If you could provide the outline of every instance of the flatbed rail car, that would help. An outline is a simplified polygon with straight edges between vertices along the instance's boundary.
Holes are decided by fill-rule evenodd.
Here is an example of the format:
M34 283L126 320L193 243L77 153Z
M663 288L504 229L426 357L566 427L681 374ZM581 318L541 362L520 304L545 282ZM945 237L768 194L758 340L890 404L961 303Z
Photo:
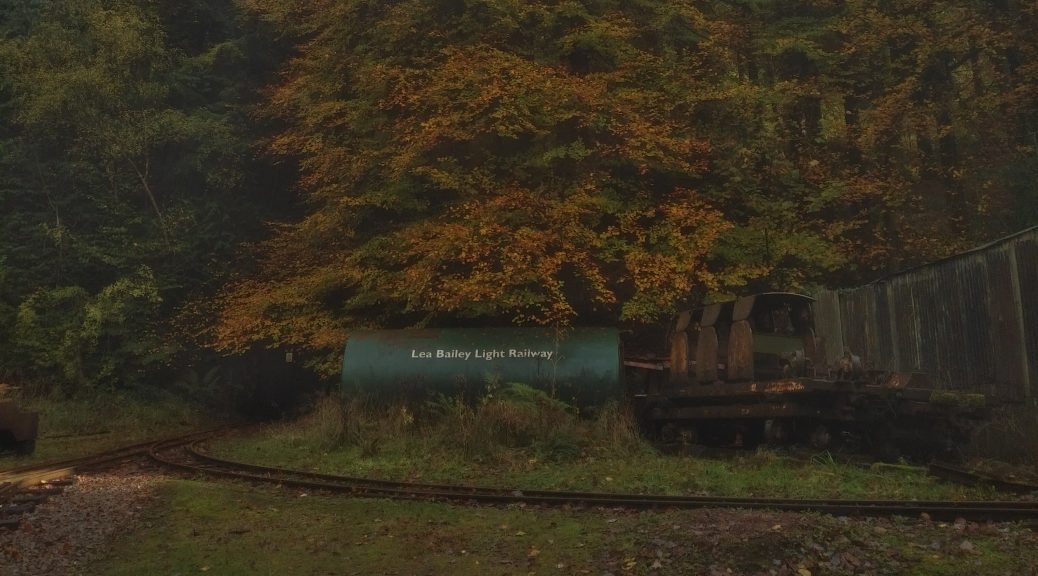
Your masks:
M1038 225L971 251L905 271L850 290L824 290L815 297L786 293L765 293L682 312L671 324L665 349L624 356L628 383L637 410L646 429L656 434L748 443L794 439L825 447L835 441L858 442L888 455L897 446L944 451L968 440L971 429L986 416L986 406L1011 402L1034 402L1038 363L1038 300L1026 295L1038 294Z
M888 457L900 447L912 445L913 450L943 451L968 439L968 433L986 413L982 395L949 394L933 389L931 382L922 374L864 371L857 355L849 354L832 367L814 363L825 343L814 334L811 312L814 301L809 296L768 292L679 314L671 330L669 355L626 356L624 361L633 402L640 421L649 433L664 439L745 444L803 442L822 448L838 442L854 444L856 449L873 449Z

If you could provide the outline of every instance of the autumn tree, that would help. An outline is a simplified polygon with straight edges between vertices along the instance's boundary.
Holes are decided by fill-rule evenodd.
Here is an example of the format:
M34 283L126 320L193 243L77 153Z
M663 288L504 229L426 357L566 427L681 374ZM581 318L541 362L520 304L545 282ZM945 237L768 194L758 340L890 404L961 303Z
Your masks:
M1034 220L1034 70L1033 7L1019 3L951 2L870 3L809 0L650 3L594 2L527 3L500 0L378 3L344 0L289 3L253 0L249 6L296 41L296 52L269 98L265 116L284 124L270 143L270 152L298 163L307 215L278 228L273 238L257 247L259 272L243 275L224 292L215 338L224 349L240 350L258 341L333 350L357 326L494 321L558 323L651 319L706 296L770 289L811 290L814 285L860 281L953 251Z
M697 69L712 66L702 40L713 34L712 25L691 3L648 4L627 11L618 3L545 5L521 2L326 2L253 4L257 9L302 39L282 85L272 95L267 112L284 120L286 127L271 143L272 151L299 161L310 213L262 246L262 274L233 285L227 292L218 334L222 345L235 349L258 339L328 348L340 345L348 328L374 324L401 325L477 317L519 322L562 323L655 317L690 295L717 287L717 275L706 264L718 237L729 227L724 217L697 188L709 162L710 147L696 131L689 94L699 91Z
M841 88L832 105L847 117L845 140L854 161L842 179L850 192L862 198L862 214L882 241L858 236L853 242L891 264L890 268L937 257L1036 222L1034 179L1023 175L1036 171L1036 68L1020 58L1035 55L1035 5L1012 2L937 2L920 0L876 6L867 2L852 3L834 29L847 38L840 52L840 73L834 83Z
M729 55L726 74L714 78L716 95L697 118L715 153L710 178L714 202L735 225L717 251L769 268L753 285L794 287L860 282L963 249L1035 222L1033 173L1035 166L1033 69L1022 63L1022 54L1034 54L1034 8L1020 3L958 2L832 2L825 0L706 2L708 16L728 26L729 34L719 38Z
M164 18L154 2L76 0L23 3L0 1L0 254L0 352L5 378L68 391L135 384L165 368L179 344L168 337L168 319L178 303L222 274L227 257L257 221L254 209L240 200L251 160L242 101L251 91L241 76L249 63L237 38L234 19L206 23L211 32L205 39L184 36L189 23Z
M607 324L663 318L679 306L760 290L812 291L818 285L857 284L1038 222L1038 14L1033 3L982 0L880 2L816 0L640 1L395 0L39 1L0 0L0 356L7 376L58 382L75 389L143 380L167 364L187 331L226 353L287 346L334 353L355 327L490 323Z

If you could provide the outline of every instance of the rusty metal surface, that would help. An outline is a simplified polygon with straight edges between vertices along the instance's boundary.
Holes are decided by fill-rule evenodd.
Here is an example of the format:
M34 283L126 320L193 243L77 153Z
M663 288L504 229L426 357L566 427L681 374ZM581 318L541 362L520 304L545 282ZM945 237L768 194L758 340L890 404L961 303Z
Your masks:
M688 379L689 357L689 340L688 333L682 330L675 332L671 335L670 378L671 383L682 384L687 383Z
M755 303L757 299L757 294L740 298L735 301L732 313L731 321L736 322L749 319Z
M713 326L718 319L722 316L722 311L726 305L730 305L730 303L718 303L704 307L701 315L700 324L704 327Z
M798 417L811 417L835 420L844 418L844 415L829 407L820 407L809 404L801 404L796 402L787 401L779 403L739 404L721 405L691 406L673 408L666 412L665 418L680 420L709 420L787 418Z
M754 336L748 320L739 320L732 324L728 343L727 366L727 377L729 381L742 381L753 380L755 375L754 356Z
M705 385L695 385L677 390L677 396L693 399L751 397L762 397L780 395L845 392L852 391L854 386L850 383L800 378L789 378L771 381L739 382L721 382Z
M718 373L717 362L719 345L717 335L713 326L707 326L701 329L697 342L696 357L696 380L700 383L710 383L718 380Z
M824 290L818 296L814 309L816 331L827 353L821 361L830 368L848 351L860 356L865 370L896 372L919 372L927 374L936 388L980 393L997 400L1018 401L1034 396L1038 374L1038 226L962 254L911 269L850 290Z

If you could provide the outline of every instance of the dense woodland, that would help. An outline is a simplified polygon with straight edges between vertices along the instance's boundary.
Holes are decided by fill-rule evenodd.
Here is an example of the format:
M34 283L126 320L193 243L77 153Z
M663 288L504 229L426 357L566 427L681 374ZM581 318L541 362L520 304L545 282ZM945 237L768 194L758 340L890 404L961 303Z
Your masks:
M359 0L0 0L0 381L67 393L166 383L186 366L209 367L217 357L264 349L298 349L325 375L336 372L334 355L354 327L477 324L612 324L655 320L688 303L764 289L803 290L860 283L1038 223L1038 3L1012 0L535 1L501 0L365 1Z

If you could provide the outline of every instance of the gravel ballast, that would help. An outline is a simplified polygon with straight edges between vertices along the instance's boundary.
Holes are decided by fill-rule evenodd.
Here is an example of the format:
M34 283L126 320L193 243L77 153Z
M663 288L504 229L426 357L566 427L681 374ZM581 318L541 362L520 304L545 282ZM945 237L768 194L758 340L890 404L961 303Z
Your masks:
M134 529L144 508L155 496L156 488L165 477L154 472L123 471L76 477L74 483L58 495L52 496L23 518L18 529L0 531L0 573L6 576L65 575L77 575L84 564L104 553L113 539Z

